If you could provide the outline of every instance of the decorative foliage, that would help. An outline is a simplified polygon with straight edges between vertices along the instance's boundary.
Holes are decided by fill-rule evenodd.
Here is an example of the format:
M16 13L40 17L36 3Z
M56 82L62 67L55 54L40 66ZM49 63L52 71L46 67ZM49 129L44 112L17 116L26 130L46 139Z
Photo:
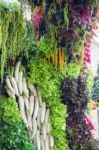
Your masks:
M14 99L3 97L4 96L1 97L0 95L0 118L4 120L4 122L8 122L6 123L10 124L18 122L20 123L21 121L20 113L17 105L16 101L12 100Z
M31 141L30 142L29 136L27 130L24 125L21 119L17 104L13 99L4 97L2 97L4 96L0 97L0 149L4 150L5 149L10 150L14 148L14 150L19 150L17 149L24 150L22 149L27 150L34 150L34 147Z
M7 65L7 60L10 61L14 60L15 62L16 55L17 57L22 50L23 41L25 36L26 31L26 27L22 10L20 5L16 3L6 3L5 1L1 0L0 3L0 35L1 38L0 45L1 60L0 67L0 78L3 79L4 71L4 67L8 66Z
M10 125L9 124L5 122L0 119L0 149L5 150L5 149L10 150L12 149L16 150L20 149L21 150L25 149L23 150L35 150L35 148L32 143L29 139L29 134L28 136L27 130L24 125L25 124L19 123L14 123Z
M73 79L65 78L62 83L61 89L62 91L62 97L63 103L67 105L67 108L68 116L66 120L67 124L67 138L69 141L69 146L72 150L79 149L86 149L86 147L83 147L90 142L91 142L92 138L92 136L89 127L86 123L85 116L85 112L87 108L88 98L87 81L86 81L87 79L85 74L83 74L78 77L79 78Z
M31 83L38 86L40 91L43 96L46 103L49 108L50 108L51 114L50 119L51 117L52 130L52 134L55 140L55 145L54 149L57 150L64 150L68 149L65 133L65 124L66 110L65 106L61 103L60 98L60 94L59 87L61 79L61 75L59 75L57 71L55 71L52 65L47 63L42 60L40 60L30 65L30 75L29 79Z
M75 78L79 76L80 72L81 66L77 66L79 65L75 63L71 63L67 65L66 77L67 76L69 78Z
M28 83L25 77L24 76L23 72L20 70L21 66L19 66L20 62L19 61L16 65L15 70L15 75L14 77L10 77L9 84L7 83L8 79L6 79L6 88L8 89L7 92L10 97L14 97L14 101L15 99L17 102L17 98L18 100L18 104L20 111L21 116L25 125L27 128L28 129L31 140L35 143L37 149L53 149L54 145L54 139L51 133L51 125L49 116L50 114L50 109L48 108L47 107L45 102L44 102L42 97L38 89L32 84ZM10 89L9 86L10 85L11 85L12 78L15 78L16 88L15 87L15 85L10 86ZM19 92L15 92L18 91L15 89L17 88ZM18 77L18 82L16 79L17 79L16 77ZM13 92L13 96L12 94ZM16 75L17 73L17 76ZM38 140L35 140L36 139Z

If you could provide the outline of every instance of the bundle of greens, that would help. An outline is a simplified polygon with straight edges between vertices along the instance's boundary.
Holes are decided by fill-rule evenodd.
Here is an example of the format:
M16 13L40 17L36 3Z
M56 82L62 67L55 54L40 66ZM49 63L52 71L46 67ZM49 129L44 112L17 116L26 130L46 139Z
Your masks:
M35 148L29 137L28 131L27 130L21 119L19 110L17 104L13 99L4 97L5 96L1 96L0 99L0 149L5 150L5 149L10 150L34 150Z
M69 141L69 147L73 150L88 149L88 143L91 142L92 138L91 131L90 133L90 128L86 122L85 117L85 113L86 111L89 98L88 97L87 80L86 74L81 74L81 75L74 79L66 78L63 80L61 88L62 92L62 99L64 104L68 106L67 107L68 116L66 120L67 124L67 138Z

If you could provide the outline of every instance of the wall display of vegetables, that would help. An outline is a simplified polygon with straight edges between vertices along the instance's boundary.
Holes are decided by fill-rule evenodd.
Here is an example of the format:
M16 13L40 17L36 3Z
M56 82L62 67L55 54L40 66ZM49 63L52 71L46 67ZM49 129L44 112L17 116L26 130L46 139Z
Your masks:
M22 50L23 41L26 33L26 26L24 18L22 9L21 8L20 4L12 3L8 3L2 0L0 0L0 52L1 56L0 66L0 77L1 81L3 79L4 71L7 66L8 65L6 64L11 65L13 60L14 62L16 58L19 55Z
M30 136L31 138L34 142L35 143L38 150L42 149L48 150L52 150L54 145L54 139L51 134L51 125L49 117L50 113L50 109L48 109L45 102L44 103L41 95L38 89L33 85L29 83L27 83L26 79L24 76L22 71L20 71L20 62L18 62L15 69L15 76L13 77L7 77L6 80L6 86L8 95L14 99L18 100L18 103L21 115L24 122L29 131ZM16 98L17 95L17 99Z
M19 123L17 110L13 111L14 106L9 106L9 104L5 107L7 111L11 112L11 118L0 111L0 115L2 122L0 122L0 129L1 141L3 141L0 146L8 145L11 150L14 144L16 149L32 150L36 148L38 150L69 150L67 149L76 150L87 150L92 137L89 126L86 123L85 117L89 96L87 87L92 87L87 82L86 72L80 73L86 63L91 63L90 52L91 37L93 24L97 12L96 9L97 5L95 0L57 0L19 0L22 4L8 3L2 0L0 0L0 51L1 55L0 70L0 78L3 83L4 92L1 94L7 94L13 102L18 104L22 119ZM30 5L32 12L31 17L31 21L29 22L24 19L23 12L21 5ZM5 129L7 129L7 135L4 133L5 139L8 135L8 140L4 141L2 131L6 134ZM10 137L10 129L14 137ZM21 62L19 61L15 67L15 64L20 58ZM29 135L26 133L28 128ZM2 143L7 141L9 143ZM23 119L24 125L22 122ZM24 126L25 123L26 129ZM31 137L32 143L30 140Z

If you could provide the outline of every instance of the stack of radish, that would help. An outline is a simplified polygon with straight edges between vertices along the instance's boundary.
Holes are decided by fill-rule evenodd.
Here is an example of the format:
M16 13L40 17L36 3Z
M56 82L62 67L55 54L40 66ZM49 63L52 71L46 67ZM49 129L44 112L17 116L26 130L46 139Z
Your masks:
M14 77L7 77L6 79L6 83L7 91L8 95L14 99L16 99L17 96L18 98L18 103L21 115L23 120L26 125L27 129L28 128L31 139L35 142L37 149L38 150L53 150L54 144L54 140L50 132L51 130L51 126L49 117L50 111L47 107L45 101L44 103L41 95L38 89L33 85L27 82L26 78L23 75L23 73L20 69L21 62L18 62L15 69L15 73Z
M89 34L86 39L85 43L84 52L84 63L87 65L91 64L91 49L90 51L91 48L92 38L91 34Z

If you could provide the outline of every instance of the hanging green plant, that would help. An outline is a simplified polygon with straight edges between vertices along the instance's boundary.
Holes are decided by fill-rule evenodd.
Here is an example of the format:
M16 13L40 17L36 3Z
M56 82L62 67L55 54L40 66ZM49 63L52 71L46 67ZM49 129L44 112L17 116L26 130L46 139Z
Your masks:
M16 61L15 60L15 59L23 49L22 50L23 45L23 41L26 33L26 27L24 18L22 10L20 5L16 3L8 3L2 0L0 2L0 33L1 40L0 38L0 47L1 57L1 61L0 65L1 67L0 78L3 79L4 72L4 68L6 65L8 59Z

